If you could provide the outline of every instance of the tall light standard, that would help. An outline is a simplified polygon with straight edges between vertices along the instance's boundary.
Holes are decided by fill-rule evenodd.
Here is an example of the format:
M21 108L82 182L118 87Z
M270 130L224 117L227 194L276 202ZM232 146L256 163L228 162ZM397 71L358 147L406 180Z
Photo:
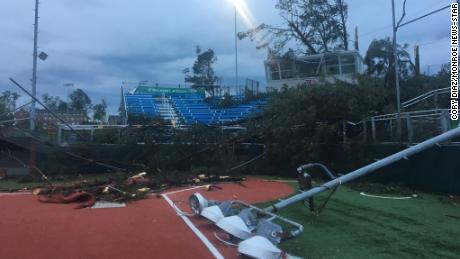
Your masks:
M242 10L241 9L244 0L227 0L233 5L234 9L234 41L235 61L235 83L236 87L237 95L240 95L239 79L238 70L238 49L237 22L237 13Z
M36 92L37 72L37 60L38 56L37 51L38 45L37 47L38 41L38 15L39 1L37 0L35 2L35 12L34 33L34 41L33 60L33 64L32 85L32 94L35 98L36 96ZM32 101L30 113L30 130L33 131L35 130L35 108L36 102L32 98Z
M38 58L42 60L46 60L48 56L49 55L44 52L42 52L38 53L38 21L39 15L38 17L39 7L39 0L35 0L35 10L34 29L33 62L32 85L32 97L36 97L37 72L37 62ZM36 103L36 101L32 98L30 110L30 130L33 131L35 130L36 108L35 109Z
M393 38L393 53L394 59L395 81L396 88L397 108L397 134L399 139L401 136L401 115L400 96L399 73L399 64L397 52L397 41L396 37L398 28L396 24L395 11L395 7L394 0L392 0L392 6Z
M239 80L238 71L238 46L237 41L238 43L237 30L237 9L235 4L234 6L234 25L235 43L235 78L238 95L242 94L240 92Z

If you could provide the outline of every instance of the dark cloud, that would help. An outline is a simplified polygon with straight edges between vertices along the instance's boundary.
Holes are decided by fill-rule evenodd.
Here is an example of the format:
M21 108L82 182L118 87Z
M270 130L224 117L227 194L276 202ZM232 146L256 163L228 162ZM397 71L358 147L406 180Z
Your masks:
M40 22L39 49L49 54L48 60L39 62L38 94L47 93L65 98L67 91L62 84L71 83L89 93L95 103L104 98L109 102L111 112L116 112L120 97L119 93L122 82L137 82L141 80L149 80L160 83L176 84L183 83L182 69L192 66L195 56L195 48L198 44L204 49L213 48L218 58L215 69L217 75L221 76L226 84L234 84L233 8L224 0L138 0L134 1L116 0L42 0L40 7ZM7 78L14 77L25 85L30 85L32 58L33 0L3 0L0 11L0 91L14 89ZM449 36L449 19L447 10L399 30L398 35L401 43L421 44L422 56L422 66L441 63L449 59L447 40ZM363 56L372 39L391 36L391 2L387 0L360 1L348 0L349 8L348 28L352 40L355 25L359 27L361 52ZM263 62L266 54L265 50L256 50L253 42L239 41L239 59L240 83L244 83L244 78L253 78L265 84ZM274 6L277 0L246 0L256 24L262 23L283 25ZM407 17L412 18L450 3L450 1L424 1L408 0ZM239 18L239 30L250 29ZM396 1L398 16L401 12L400 1Z

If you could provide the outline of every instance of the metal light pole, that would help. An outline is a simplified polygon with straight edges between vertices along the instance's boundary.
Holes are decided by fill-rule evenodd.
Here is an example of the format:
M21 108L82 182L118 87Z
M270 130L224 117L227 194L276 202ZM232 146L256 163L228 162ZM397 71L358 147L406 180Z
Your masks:
M395 14L395 7L394 0L392 0L392 7L393 29L393 49L394 63L395 77L395 81L397 100L397 133L399 140L401 137L401 116L400 93L399 70L399 65L397 51L397 30L402 27L429 16L449 8L450 4L446 6L430 12L419 17L413 19L407 22L401 23L404 17L404 13L400 21L396 25ZM457 0L458 4L459 0Z
M235 42L235 78L237 90L237 95L240 95L239 79L238 72L238 47L237 40L238 42L237 35L237 9L235 5L234 8L234 24Z
M393 52L394 60L395 82L396 88L397 110L397 135L399 140L400 138L402 133L401 124L401 113L400 98L400 94L399 73L399 65L397 51L397 29L395 17L395 7L394 0L392 0L392 8L393 30Z
M38 34L38 22L39 0L35 0L35 13L34 34L34 41L33 60L33 64L32 85L32 94L35 98L36 97L36 93L37 73L37 60L38 56L37 52ZM35 120L36 116L35 111L35 107L36 103L34 99L32 99L32 102L30 112L30 130L33 131L35 130Z

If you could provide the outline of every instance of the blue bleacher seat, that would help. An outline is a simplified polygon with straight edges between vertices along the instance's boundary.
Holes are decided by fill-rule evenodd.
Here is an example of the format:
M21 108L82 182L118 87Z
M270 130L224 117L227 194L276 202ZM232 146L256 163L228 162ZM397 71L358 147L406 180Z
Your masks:
M262 111L262 107L266 104L266 100L258 100L227 108L217 108L212 106L204 100L204 97L197 94L171 94L169 97L173 106L184 124L193 124L197 123L204 124L221 124L227 122L239 120L249 116L254 113ZM124 96L125 103L128 114L143 114L152 118L160 115L159 110L155 98L152 94L134 93L136 94L126 93ZM241 100L245 97L240 95L239 97L234 97L235 100Z

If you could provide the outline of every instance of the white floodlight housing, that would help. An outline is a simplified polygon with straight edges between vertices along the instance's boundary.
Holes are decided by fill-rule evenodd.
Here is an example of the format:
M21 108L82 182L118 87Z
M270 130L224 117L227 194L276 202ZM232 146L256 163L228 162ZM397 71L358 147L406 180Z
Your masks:
M207 207L202 210L200 215L206 218L215 223L216 223L223 218L232 215L236 214L235 213L232 207L232 202L230 201L226 201L219 204L220 205L215 205Z
M217 222L217 226L226 232L240 239L244 240L251 237L252 235L251 231L241 217L240 217L236 215L235 216L225 217L221 219Z
M253 258L268 259L279 259L282 255L282 251L273 244L266 238L261 236L254 236L239 243L238 248L238 252L245 255Z
M228 233L243 240L252 236L251 232L257 224L257 220L255 216L250 208L245 208L236 215L220 219L217 223L218 228L219 227Z
M238 213L238 218L239 216L248 227L251 230L255 228L257 224L257 219L255 215L253 213L251 208L245 208Z
M256 235L264 237L274 244L279 244L281 241L281 237L283 233L282 227L281 226L270 221L266 219L262 219L258 222L257 226Z
M288 258L297 258L286 254L275 246L281 242L282 237L293 237L297 236L303 232L303 226L295 222L271 213L268 209L264 210L244 202L235 200L220 202L207 200L200 193L196 193L189 198L189 204L192 210L196 215L200 215L215 223L221 229L230 235L244 241L239 243L238 248L238 252L247 256L255 258L275 258L279 259L282 256ZM272 221L276 219L296 228L288 232L284 232L281 226Z
M208 207L209 204L207 199L206 199L199 193L195 193L189 197L189 205L191 209L195 215L200 215L200 214L204 208Z
M212 200L208 200L199 193L195 193L189 197L189 205L191 209L195 215L200 215L216 223L221 219L228 216L235 214L231 201L220 202Z
M215 223L221 219L225 217L222 212L219 206L215 205L213 206L207 207L204 209L203 210L200 215Z

